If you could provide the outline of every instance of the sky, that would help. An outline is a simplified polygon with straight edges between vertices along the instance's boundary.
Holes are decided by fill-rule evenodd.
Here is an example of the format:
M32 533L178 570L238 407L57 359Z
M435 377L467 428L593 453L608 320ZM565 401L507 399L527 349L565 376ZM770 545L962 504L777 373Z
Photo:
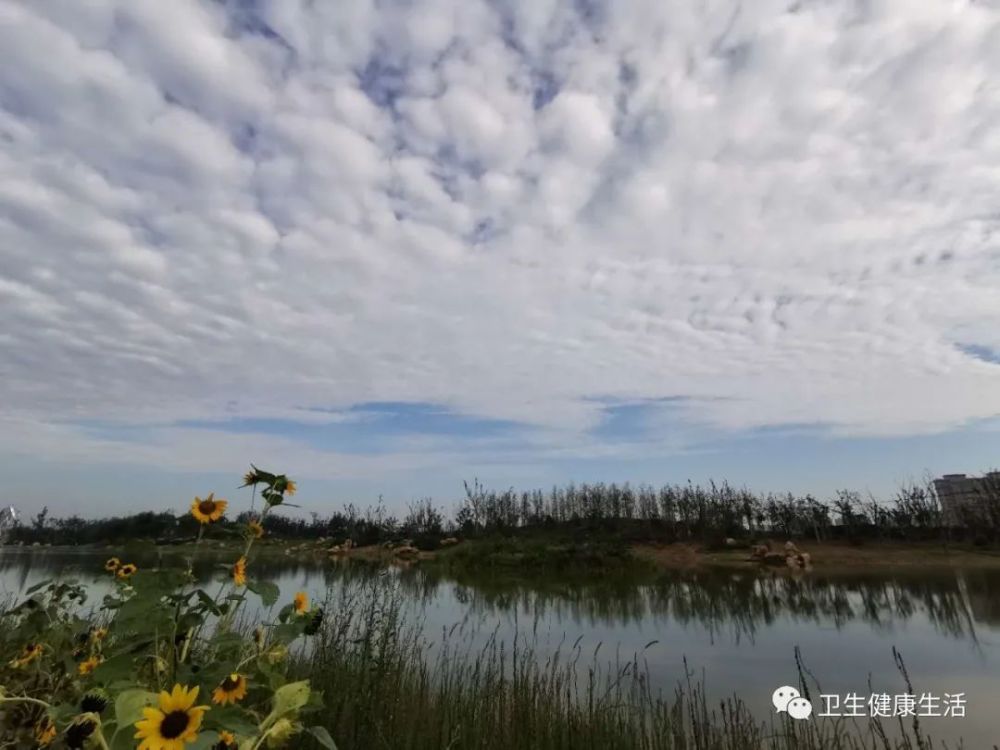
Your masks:
M990 0L705 0L341 0L50 0L34 3L0 0L0 466L8 496L24 511L97 516L137 509L182 508L210 490L238 502L239 476L251 463L298 478L302 513L384 500L394 510L428 494L446 506L462 497L462 479L522 489L585 481L675 482L721 480L763 491L830 493L843 486L888 496L898 483L952 471L976 473L1000 464L1000 2Z

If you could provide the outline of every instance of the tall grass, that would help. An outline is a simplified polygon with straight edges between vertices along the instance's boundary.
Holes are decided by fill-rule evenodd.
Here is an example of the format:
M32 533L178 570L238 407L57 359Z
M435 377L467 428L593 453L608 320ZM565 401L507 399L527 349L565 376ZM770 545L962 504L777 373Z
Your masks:
M899 737L888 738L875 723L856 725L831 720L796 722L782 716L767 722L754 717L737 695L713 704L690 674L684 675L673 694L663 696L652 688L641 652L626 660L604 663L597 652L584 653L579 643L565 644L548 654L536 651L536 635L504 643L494 633L481 642L468 638L465 624L457 624L431 643L421 636L421 624L407 616L399 589L388 580L372 579L326 603L325 611L333 613L309 653L299 653L297 667L324 694L326 726L342 748L434 749L451 748L501 749L536 748L659 750L856 750L867 748L886 750L929 750L934 746L913 726L903 727Z

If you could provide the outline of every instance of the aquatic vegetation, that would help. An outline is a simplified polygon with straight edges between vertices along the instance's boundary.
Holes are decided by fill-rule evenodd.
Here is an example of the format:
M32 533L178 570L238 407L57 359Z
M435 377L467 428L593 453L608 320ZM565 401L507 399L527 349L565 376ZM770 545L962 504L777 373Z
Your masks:
M406 611L406 596L400 581L380 572L370 579L340 588L322 606L332 614L308 652L293 659L294 674L311 677L324 696L323 722L343 750L364 750L374 747L438 750L445 747L484 750L583 748L622 750L931 750L942 746L928 738L917 723L900 725L898 734L887 738L877 720L801 722L780 715L762 720L739 695L712 701L687 667L674 692L663 694L652 685L644 649L630 655L601 657L597 650L584 650L579 641L561 643L554 651L528 629L506 643L496 632L486 634L463 622L430 637ZM818 691L814 682L800 665L799 685Z
M311 735L314 747L335 747L326 730L307 721L323 703L307 679L293 679L289 673L289 647L298 640L316 635L323 611L310 608L307 595L300 591L273 616L249 624L238 615L250 595L259 598L266 609L280 604L279 588L253 576L252 553L254 542L262 536L269 516L297 488L293 480L254 468L244 479L264 499L264 507L245 522L243 552L223 570L215 593L198 586L192 570L207 530L221 523L230 503L211 494L191 501L190 515L198 523L198 535L185 569L145 569L114 555L103 564L113 583L113 591L85 616L86 590L74 581L43 582L26 591L27 598L0 614L0 746L164 750L208 747L239 750L299 745L301 736Z

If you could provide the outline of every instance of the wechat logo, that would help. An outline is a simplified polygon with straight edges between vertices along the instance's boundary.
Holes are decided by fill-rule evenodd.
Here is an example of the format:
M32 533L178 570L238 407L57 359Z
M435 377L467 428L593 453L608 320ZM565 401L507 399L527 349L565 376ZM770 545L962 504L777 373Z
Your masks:
M796 688L789 686L783 686L776 689L772 695L772 703L778 713L787 712L790 717L797 720L808 719L812 713L812 706L810 701L801 697L799 692Z

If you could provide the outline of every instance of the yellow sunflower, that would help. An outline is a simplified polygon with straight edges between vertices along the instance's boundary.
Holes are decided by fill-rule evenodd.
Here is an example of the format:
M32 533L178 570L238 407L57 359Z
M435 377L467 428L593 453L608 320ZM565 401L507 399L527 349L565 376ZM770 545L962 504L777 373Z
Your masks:
M236 586L244 586L246 583L246 564L247 562L245 557L240 557L237 562L233 565L231 570L233 581Z
M104 640L108 634L107 628L101 627L97 627L92 630L90 635L91 639L95 642L99 642Z
M200 523L205 524L217 521L221 518L225 511L228 504L225 500L218 500L214 499L214 493L210 493L205 499L195 497L191 506L191 513Z
M294 480L287 480L284 492L290 496L294 495L297 490L297 486Z
M219 738L219 742L213 747L227 750L231 747L236 747L236 738L233 733L225 730L221 730L218 732Z
M27 643L23 649L20 655L10 662L10 666L16 668L24 667L37 659L42 655L43 649L43 645L36 643Z
M295 594L294 601L294 609L297 614L303 614L308 611L309 605L308 597L306 593L300 591Z
M264 533L264 529L261 523L256 520L251 520L248 524L248 535L256 539L259 539L263 537Z
M35 728L35 738L39 747L45 747L51 744L57 735L57 730L50 718L46 717L38 723Z
M137 750L183 750L186 743L195 742L205 713L209 706L194 706L199 690L197 686L190 688L175 684L171 693L162 690L159 695L158 707L149 707L142 709L145 718L135 723L137 731L133 738L142 740Z
M243 699L247 693L247 680L245 676L237 673L232 673L225 678L214 690L212 696L212 702L216 704L223 705L230 703L235 703Z
M98 656L91 656L78 665L78 673L82 676L89 675L102 661Z
M129 563L127 564L121 565L116 574L118 578L124 580L129 578L137 572L137 566L133 564Z
M116 557L110 557L106 562L104 566L105 570L113 573L117 571L121 564L121 561Z

